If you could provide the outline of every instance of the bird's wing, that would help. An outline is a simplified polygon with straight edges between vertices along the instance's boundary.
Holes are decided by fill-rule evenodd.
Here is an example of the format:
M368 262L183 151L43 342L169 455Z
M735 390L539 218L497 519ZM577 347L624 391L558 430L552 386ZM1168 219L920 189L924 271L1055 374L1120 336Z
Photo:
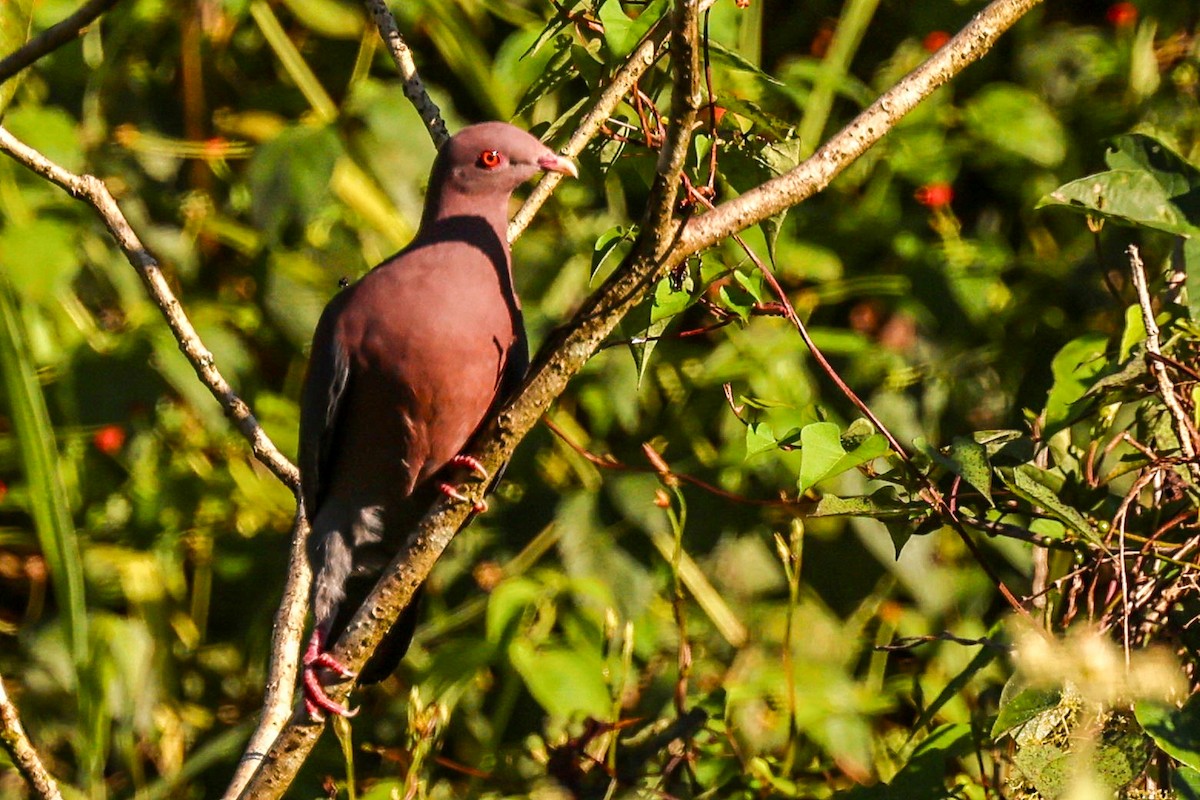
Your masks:
M339 437L341 417L349 393L351 373L346 353L336 335L337 322L349 292L344 291L326 307L316 329L301 398L299 456L303 498L308 519L314 518L328 488L328 474Z

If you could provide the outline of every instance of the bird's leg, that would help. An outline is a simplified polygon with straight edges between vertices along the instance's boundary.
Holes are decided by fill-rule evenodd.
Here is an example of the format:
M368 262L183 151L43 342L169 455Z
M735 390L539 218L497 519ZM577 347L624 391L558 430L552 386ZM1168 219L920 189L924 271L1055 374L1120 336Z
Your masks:
M486 481L490 479L490 474L480 461L472 456L465 454L459 454L450 459L449 465L453 466L466 468L478 475L481 480Z
M323 719L322 711L345 717L354 717L360 709L349 709L329 698L317 674L318 668L326 668L343 678L355 677L355 673L344 666L327 651L323 649L324 633L319 625L314 631L303 657L303 691L306 710L311 719L318 720Z

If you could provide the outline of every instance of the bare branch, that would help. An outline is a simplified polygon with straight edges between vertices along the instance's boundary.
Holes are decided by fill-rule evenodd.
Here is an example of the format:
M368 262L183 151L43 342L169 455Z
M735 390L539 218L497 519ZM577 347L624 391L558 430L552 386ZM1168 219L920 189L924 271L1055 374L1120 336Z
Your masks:
M116 4L120 0L89 0L74 13L46 30L0 61L0 84L5 82L44 56L79 37L94 20L107 10Z
M73 197L83 200L96 210L130 263L138 273L152 298L163 314L181 350L192 366L201 382L209 389L237 428L250 443L254 456L295 493L299 488L298 470L276 447L261 427L248 406L232 389L215 365L214 357L200 339L165 278L157 261L142 244L103 182L91 174L76 175L54 163L37 151L21 142L0 125L0 151L66 191Z
M35 796L44 800L61 800L62 796L54 779L47 770L25 732L16 707L7 696L2 680L0 680L0 744L8 754L13 764L28 784Z
M418 73L412 52L399 31L396 21L384 0L365 0L366 5L402 79L404 94L414 106L428 130L436 148L440 148L450 136L439 108L429 95Z
M994 0L943 47L861 113L847 126L796 168L718 206L716 210L692 220L681 234L680 249L687 254L695 253L721 241L733 233L758 223L810 197L827 186L838 174L884 136L906 114L931 93L991 49L997 39L1023 15L1042 0Z
M1160 342L1160 332L1152 306L1145 269L1137 246L1131 244L1126 251L1130 261L1132 278L1147 335L1146 348L1150 368L1154 375L1161 395L1176 424L1176 433L1193 482L1200 483L1200 466L1196 462L1198 436L1197 431L1189 416L1180 403L1175 391L1174 385L1163 359Z

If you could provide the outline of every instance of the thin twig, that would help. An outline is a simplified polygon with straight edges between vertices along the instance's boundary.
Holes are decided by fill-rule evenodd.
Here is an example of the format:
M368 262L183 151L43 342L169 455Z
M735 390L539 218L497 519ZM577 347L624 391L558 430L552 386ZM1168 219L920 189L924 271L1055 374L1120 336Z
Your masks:
M622 101L643 74L666 52L665 43L667 27L659 22L639 43L597 97L588 113L581 119L567 143L559 152L568 158L576 158L601 129L613 111ZM513 243L524 231L564 176L559 172L548 172L536 185L514 216L507 229L507 238Z
M74 13L44 31L7 56L0 60L0 84L5 82L46 55L78 38L97 17L116 4L120 0L89 0Z
M1193 483L1200 483L1200 467L1196 460L1196 443L1198 439L1196 428L1180 403L1175 391L1174 384L1162 359L1159 328L1156 321L1148 288L1148 283L1138 246L1131 244L1126 251L1129 257L1132 278L1147 335L1145 345L1149 357L1150 367L1156 379L1161 397L1176 423L1176 431Z
M980 646L1003 652L1009 652L1013 648L987 637L977 639L960 637L946 631L939 634L896 638L891 644L873 646L873 650L879 652L901 652L909 650L917 646L935 642L949 642L969 646Z
M429 95L418 73L412 52L399 31L396 21L384 0L365 0L366 7L373 18L380 35L393 59L402 80L404 94L414 106L430 134L436 148L440 148L450 136L439 108Z
M192 366L197 376L219 402L226 414L250 444L255 457L295 493L299 488L298 470L277 448L262 428L248 406L234 391L215 365L214 356L202 342L171 289L157 261L141 242L105 185L99 178L87 174L77 175L56 164L39 152L16 139L0 125L0 151L94 208L143 282L149 294L164 316L181 350Z
M26 781L35 796L44 800L61 800L62 796L54 779L47 770L25 732L21 722L18 710L8 697L1 678L0 680L0 745L8 754L14 766Z

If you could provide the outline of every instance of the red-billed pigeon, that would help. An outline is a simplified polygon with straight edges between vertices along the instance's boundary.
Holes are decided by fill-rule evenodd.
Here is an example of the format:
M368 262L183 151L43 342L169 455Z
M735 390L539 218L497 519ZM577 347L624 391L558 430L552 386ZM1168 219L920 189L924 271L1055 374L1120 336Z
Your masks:
M337 295L326 307L315 331L301 405L300 458L303 500L312 527L307 551L314 574L312 599L315 627L303 661L303 691L309 716L353 713L327 696L317 673L323 667L347 678L351 674L327 653L437 492L460 496L448 480L454 467L467 467L487 478L480 465L462 452L489 411L517 387L529 363L519 301L514 291L506 229L511 192L542 169L576 175L574 163L554 153L529 134L508 124L492 122L464 128L441 148L435 161L419 231L409 245ZM361 672L360 682L378 681L393 671L406 651L415 626L416 597Z

